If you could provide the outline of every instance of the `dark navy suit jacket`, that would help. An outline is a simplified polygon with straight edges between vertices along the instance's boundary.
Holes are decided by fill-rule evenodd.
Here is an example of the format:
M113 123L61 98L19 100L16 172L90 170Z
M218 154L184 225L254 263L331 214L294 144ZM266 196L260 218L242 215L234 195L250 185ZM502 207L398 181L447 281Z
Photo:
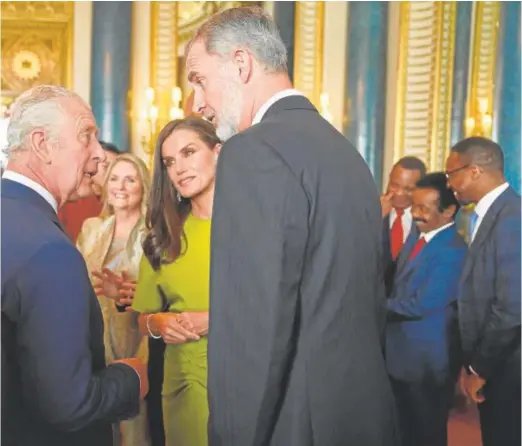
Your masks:
M487 380L501 368L507 366L517 368L520 376L521 276L521 199L512 188L508 188L493 203L485 215L470 246L461 277L459 304L459 319L465 365L470 365L479 375Z
M456 302L458 293L458 284L467 248L466 244L453 225L435 235L412 261L408 260L416 242L413 236L409 238L398 260L398 268L392 293L387 302L388 318L386 337L386 358L389 375L398 380L411 381L431 379L441 384L454 377L458 369L459 345Z
M133 369L121 363L106 367L103 340L103 322L99 304L91 286L84 260L62 228L52 207L35 191L18 183L2 179L1 252L2 368L2 401L1 444L8 446L99 446L112 445L111 423L137 414L139 409L139 378Z

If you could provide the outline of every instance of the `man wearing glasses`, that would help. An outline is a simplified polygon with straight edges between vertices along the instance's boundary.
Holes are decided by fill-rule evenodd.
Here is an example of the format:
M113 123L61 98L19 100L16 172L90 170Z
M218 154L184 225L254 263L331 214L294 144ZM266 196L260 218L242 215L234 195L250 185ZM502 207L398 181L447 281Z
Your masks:
M465 372L461 380L461 386L470 399L479 405L483 446L519 446L521 442L520 328L521 320L521 199L506 181L503 173L504 159L501 147L492 141L481 137L472 137L459 142L452 149L446 164L446 173L448 184L455 192L455 196L463 205L475 204L470 227L470 245L461 276L458 300L460 330Z

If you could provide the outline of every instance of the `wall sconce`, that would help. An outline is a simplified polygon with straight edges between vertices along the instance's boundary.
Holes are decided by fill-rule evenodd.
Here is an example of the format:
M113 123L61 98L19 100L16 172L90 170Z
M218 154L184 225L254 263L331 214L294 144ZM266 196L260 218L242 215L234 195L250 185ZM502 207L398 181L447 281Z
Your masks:
M465 121L465 131L467 137L472 136L479 136L490 137L491 133L492 125L492 116L489 110L489 103L487 99L483 98L479 98L477 102L478 106L475 113L475 116L468 117Z
M170 110L167 106L168 113L162 112L156 104L156 91L150 87L145 90L145 105L140 114L139 128L140 140L143 150L149 156L149 168L152 168L154 149L158 131L171 120L184 118L183 108L181 108L182 94L180 87L174 87L171 92L170 102L171 105ZM160 105L163 102L159 100Z
M333 121L333 115L330 113L329 108L329 95L326 93L322 93L320 96L320 102L321 108L320 112L324 119L325 119L330 123L334 122Z

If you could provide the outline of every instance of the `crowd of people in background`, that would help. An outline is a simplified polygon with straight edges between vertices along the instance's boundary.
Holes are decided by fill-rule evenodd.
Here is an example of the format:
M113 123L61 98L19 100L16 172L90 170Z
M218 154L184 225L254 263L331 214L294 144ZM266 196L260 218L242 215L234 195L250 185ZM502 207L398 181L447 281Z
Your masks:
M483 446L520 445L521 199L505 179L502 147L487 138L470 137L452 147L443 172L428 172L421 159L402 157L392 168L386 190L380 197L370 172L357 150L319 114L314 106L292 86L286 68L286 51L273 20L260 8L232 8L214 16L199 29L187 49L187 74L194 91L194 115L169 122L158 134L151 173L140 158L99 139L93 112L76 94L57 86L38 86L19 97L13 106L8 132L9 162L2 178L2 442L7 445L196 446L338 446L349 444L372 446L447 446L447 422L457 389L479 407ZM470 226L460 231L455 219L465 211Z

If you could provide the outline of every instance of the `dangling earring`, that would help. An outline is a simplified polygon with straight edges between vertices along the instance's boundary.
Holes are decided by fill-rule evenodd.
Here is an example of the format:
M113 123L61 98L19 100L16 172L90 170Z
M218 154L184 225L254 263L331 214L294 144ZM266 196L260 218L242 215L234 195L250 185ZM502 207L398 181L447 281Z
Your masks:
M180 202L181 202L182 199L180 194L181 193L177 192L177 201Z

